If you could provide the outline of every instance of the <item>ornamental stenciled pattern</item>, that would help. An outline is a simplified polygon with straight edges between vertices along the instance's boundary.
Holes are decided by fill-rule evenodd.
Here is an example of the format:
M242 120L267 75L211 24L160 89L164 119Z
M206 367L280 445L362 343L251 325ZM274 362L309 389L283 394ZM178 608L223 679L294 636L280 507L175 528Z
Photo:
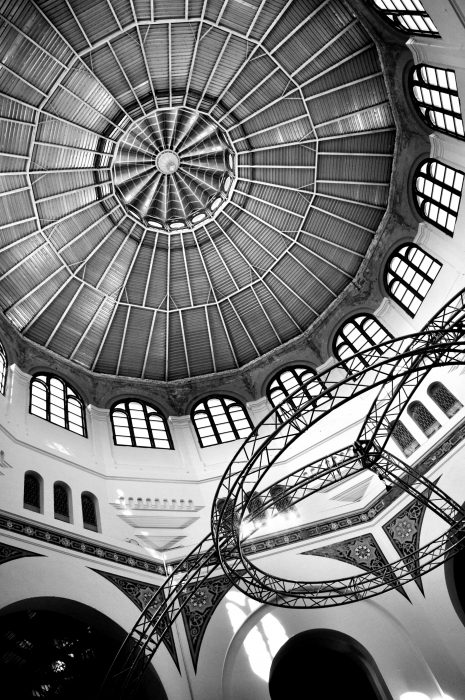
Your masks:
M380 579L395 586L395 575L374 536L370 533L351 539L342 541L313 550L312 549L301 553L305 555L311 555L332 558L352 564L366 571L375 572L380 569ZM408 598L402 586L396 588L402 595Z
M412 501L399 512L389 521L382 527L389 538L393 546L399 554L405 561L407 567L412 573L416 573L418 565L418 550L420 543L420 535L423 519L426 509L425 505L417 501ZM421 578L415 576L415 583L423 594L423 587ZM423 493L429 498L430 496L430 490Z
M148 609L147 613L152 616L162 600L162 594L156 595L160 587L139 581L96 569L91 569L96 573L105 578L120 590L136 605L139 610L143 610L153 598L152 604ZM179 671L179 664L173 634L171 629L166 631L163 641L169 652Z
M231 582L227 576L222 576L206 580L193 594L182 611L188 642L193 664L195 670L197 670L198 660L202 642L208 625L214 612L224 596L231 586ZM186 588L186 595L182 596L181 603L186 599L194 589L194 585Z

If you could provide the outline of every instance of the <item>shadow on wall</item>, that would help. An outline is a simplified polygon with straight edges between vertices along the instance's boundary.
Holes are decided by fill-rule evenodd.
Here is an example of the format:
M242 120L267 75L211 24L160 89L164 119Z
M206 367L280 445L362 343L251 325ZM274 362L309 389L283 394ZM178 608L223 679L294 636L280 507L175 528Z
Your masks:
M288 640L275 656L270 671L269 689L272 700L294 700L310 698L324 698L328 700L339 700L343 697L355 697L359 700L393 700L374 660L365 648L353 638L340 632L324 629L315 629L298 634Z

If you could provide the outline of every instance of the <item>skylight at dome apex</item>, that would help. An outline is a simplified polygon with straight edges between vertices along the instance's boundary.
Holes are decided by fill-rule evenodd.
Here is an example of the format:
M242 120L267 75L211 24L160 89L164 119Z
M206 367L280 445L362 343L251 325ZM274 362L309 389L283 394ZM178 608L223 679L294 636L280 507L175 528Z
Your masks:
M181 379L241 367L305 331L336 302L372 250L388 201L396 132L377 46L348 4L337 0L206 0L202 1L12 0L1 6L1 121L0 296L5 316L29 339L82 366L102 373L159 380Z

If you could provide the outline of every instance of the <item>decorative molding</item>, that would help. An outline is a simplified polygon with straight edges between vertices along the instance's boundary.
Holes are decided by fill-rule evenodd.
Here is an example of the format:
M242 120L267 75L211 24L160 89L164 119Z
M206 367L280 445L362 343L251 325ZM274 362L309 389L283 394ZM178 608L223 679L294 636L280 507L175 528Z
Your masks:
M35 556L42 557L43 555L20 548L14 547L9 545L5 543L0 543L0 565L16 559L27 557L33 557Z
M338 542L313 550L302 552L303 555L311 555L332 558L349 563L368 572L372 572L381 567L388 567L385 573L380 578L390 585L396 580L396 576L384 554L373 535L369 533L355 538ZM409 599L402 585L396 588L405 598Z
M418 550L420 545L420 533L423 520L427 506L415 500L413 500L385 524L383 525L383 529L394 547L399 554L404 560L409 570L413 572L419 568ZM423 585L420 577L415 577L414 581L423 594ZM431 492L428 490L423 493L429 498Z
M151 599L158 591L160 587L140 581L92 568L91 570L102 576L114 585L126 595L136 606L139 610L143 611L145 607ZM163 641L175 664L179 672L181 673L172 629L171 626L165 634ZM156 598L153 605L149 607L147 612L150 617L154 614L157 605L162 602L162 592Z
M221 576L206 580L202 586L197 590L182 610L182 615L193 665L195 672L197 671L198 660L201 646L207 627L217 607L226 593L231 588L232 584L230 580L227 576ZM195 587L195 585L186 588L186 595L181 596L181 604Z
M37 523L16 518L5 512L0 512L0 529L6 530L14 534L19 534L38 541L56 546L72 552L76 552L111 562L146 571L146 572L160 575L164 577L166 574L164 564L159 562L133 555L118 549L109 547L101 543L75 536L69 532L46 526Z
M326 534L364 524L377 517L384 510L404 494L403 490L395 486L362 509L345 516L332 520L325 520L277 535L255 540L252 544L248 544L243 547L244 553L248 555L265 551L321 536ZM422 475L427 473L444 457L465 439L465 421L461 422L455 429L425 455L419 462L414 465L416 470Z
M0 530L5 530L66 549L102 559L125 566L164 576L165 572L164 562L145 558L83 538L55 528L24 520L0 510ZM394 487L387 493L381 494L377 499L360 510L333 520L325 520L261 539L257 539L243 547L245 554L249 555L262 552L318 537L366 523L372 520L405 493L398 487ZM419 473L426 474L438 462L465 439L465 420L424 456L415 466ZM175 566L182 560L174 559L169 561L170 565Z

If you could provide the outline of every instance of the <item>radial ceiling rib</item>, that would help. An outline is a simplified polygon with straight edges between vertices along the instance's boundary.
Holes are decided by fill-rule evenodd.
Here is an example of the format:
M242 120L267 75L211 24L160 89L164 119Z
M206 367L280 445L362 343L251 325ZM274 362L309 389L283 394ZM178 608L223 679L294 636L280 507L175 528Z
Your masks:
M0 153L2 219L0 296L10 299L9 317L31 339L47 335L43 344L92 369L166 380L237 367L306 330L327 302L331 302L353 278L370 245L388 198L395 139L388 134L395 131L376 47L352 10L348 13L338 0L269 2L257 0L242 9L230 0L184 3L178 16L169 16L169 2L159 6L151 0L92 0L83 6L75 0L62 0L62 13L51 0L30 0L37 28L17 27L6 5L4 26L14 40L4 72L12 95L5 95L0 131L5 153ZM86 318L78 343L59 343L69 318ZM17 300L9 286L33 265L39 266ZM22 57L29 48L44 63L27 67ZM343 95L343 115L330 108ZM200 318L204 345L194 340ZM147 327L137 337L134 329L143 321ZM352 231L354 251L343 231Z

